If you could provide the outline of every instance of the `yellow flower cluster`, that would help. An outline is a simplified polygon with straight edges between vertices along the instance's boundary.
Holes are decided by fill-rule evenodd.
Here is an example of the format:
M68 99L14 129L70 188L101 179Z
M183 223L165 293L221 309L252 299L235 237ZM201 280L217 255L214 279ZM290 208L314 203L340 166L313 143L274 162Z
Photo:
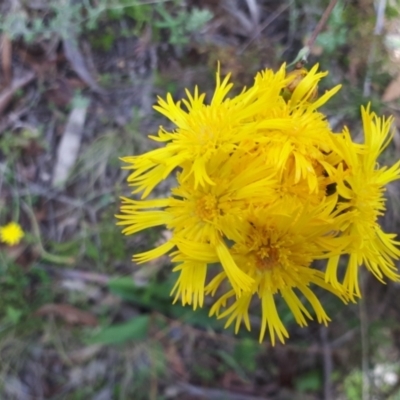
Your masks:
M134 261L144 263L168 253L179 275L173 291L175 299L194 308L203 306L205 296L215 297L210 314L226 320L226 327L234 323L237 331L242 323L250 330L249 307L257 300L261 306L260 342L268 331L273 345L277 338L283 343L288 333L279 315L276 303L280 297L285 302L299 325L304 326L314 317L324 325L330 320L313 289L318 286L347 302L361 296L358 281L358 270L363 265L379 279L400 280L393 260L400 258L395 235L384 233L376 220L385 210L384 185L400 177L400 161L390 168L377 166L377 158L391 140L390 127L393 119L378 118L368 107L362 109L364 144L354 143L347 129L340 133L333 133L324 115L317 109L339 90L339 85L317 98L317 84L324 75L316 65L300 79L282 67L276 73L268 69L255 75L254 85L235 96L228 96L232 86L228 76L222 80L217 72L215 93L208 105L196 87L193 94L187 92L187 99L175 102L169 93L165 100L159 98L156 110L171 120L176 127L172 132L160 127L158 135L150 137L162 145L158 148L141 155L122 158L131 172L127 180L141 199L123 198L118 224L124 226L123 233L132 234L156 226L164 226L172 232L171 238L165 243L144 253L134 255ZM168 197L147 199L157 185L172 174L176 177L175 184ZM348 262L343 279L338 279L339 259L346 254ZM326 271L319 270L313 261L327 259Z

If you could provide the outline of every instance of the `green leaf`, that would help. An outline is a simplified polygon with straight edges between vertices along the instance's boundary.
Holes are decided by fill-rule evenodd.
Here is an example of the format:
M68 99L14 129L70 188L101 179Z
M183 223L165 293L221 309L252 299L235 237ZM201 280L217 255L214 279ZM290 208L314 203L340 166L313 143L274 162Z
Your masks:
M322 386L322 379L321 375L319 371L314 370L302 375L296 380L295 385L297 391L302 392L311 391L315 391L319 390Z
M96 334L90 339L90 343L115 344L121 343L125 342L129 340L142 340L146 338L148 334L149 323L150 315L144 315L136 317L125 323L110 326L105 328L101 331Z
M7 316L11 321L15 324L19 322L23 313L22 311L11 306L7 306L6 310Z
M255 372L257 365L256 361L257 357L260 352L260 347L259 343L250 339L246 338L239 341L234 348L234 352L233 356L242 367L246 370L250 372Z
M348 400L354 400L362 398L362 386L363 378L362 371L359 370L355 370L347 375L344 381L344 391Z
M110 290L117 294L120 291L124 292L128 290L132 290L132 291L137 289L137 287L134 282L132 278L133 277L119 277L117 278L111 279L108 284Z
M131 277L123 277L121 278L116 278L109 282L109 287L111 292L119 296L124 300L143 307L156 310L163 313L167 313L172 306L172 301L169 294L171 290L170 282L162 282L158 283L154 281L149 283L149 285L145 287L138 287L132 279Z
M246 380L247 378L245 372L242 367L241 363L230 354L227 352L223 350L217 350L217 353L228 367L236 372L242 379Z
M90 258L95 261L99 261L100 257L100 255L98 247L93 243L89 241L87 241L86 244L86 255Z

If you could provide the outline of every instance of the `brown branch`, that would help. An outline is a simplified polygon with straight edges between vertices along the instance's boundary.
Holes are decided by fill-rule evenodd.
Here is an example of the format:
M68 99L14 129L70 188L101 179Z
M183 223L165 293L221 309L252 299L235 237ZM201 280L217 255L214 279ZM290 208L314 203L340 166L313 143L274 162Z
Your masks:
M325 26L329 17L332 12L338 1L339 0L331 0L328 6L324 12L321 18L307 43L307 46L311 49L318 35L322 30Z
M310 38L307 42L307 45L302 48L297 55L295 59L291 63L287 65L287 68L294 66L299 69L303 67L306 62L309 55L316 39L318 35L322 30L325 26L328 19L332 11L337 4L338 0L331 0L328 6L324 12L321 18L313 32Z

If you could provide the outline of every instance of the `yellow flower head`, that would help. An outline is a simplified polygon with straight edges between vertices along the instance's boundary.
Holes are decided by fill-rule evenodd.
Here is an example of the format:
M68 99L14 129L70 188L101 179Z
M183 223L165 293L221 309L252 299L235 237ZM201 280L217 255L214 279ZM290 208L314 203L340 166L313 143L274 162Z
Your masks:
M166 146L138 156L122 158L122 160L132 165L126 169L134 169L127 181L135 188L134 193L143 192L142 198L146 198L156 185L164 179L177 167L184 168L186 175L194 175L195 185L215 184L209 176L208 163L212 163L220 157L232 153L239 143L251 135L251 125L245 124L255 111L251 106L256 94L256 89L250 89L231 99L225 98L233 86L229 82L229 75L221 82L218 72L216 88L210 104L204 104L205 94L199 94L196 86L193 96L187 91L188 100L181 101L187 110L183 109L180 101L174 102L169 93L166 100L159 98L158 105L154 107L157 111L166 116L176 125L176 129L170 133L161 127L157 136L149 136L154 140L165 144Z
M274 178L275 172L267 166L265 158L238 151L233 155L213 160L216 165L209 164L209 175L215 184L206 183L196 187L196 180L192 174L179 173L177 178L178 186L172 189L172 196L164 199L135 201L124 198L118 225L126 225L122 233L131 234L150 227L164 225L173 232L173 237L169 242L156 249L134 256L134 261L145 262L161 255L160 251L166 252L177 248L187 265L194 263L206 268L209 263L220 262L227 274L236 292L240 294L242 290L249 290L252 280L236 265L228 251L225 240L238 240L241 236L243 216L250 204L263 204L267 201L274 202L279 198L275 190L276 182ZM186 293L185 302L190 304L191 291L181 290ZM205 245L208 251L204 251Z
M0 240L10 246L12 246L18 244L23 237L24 233L20 225L14 222L11 222L6 225L1 227L0 228Z
M326 227L330 220L329 215L333 206L328 202L319 207L311 209L303 206L287 207L285 203L264 209L251 210L248 215L243 237L241 241L234 244L230 250L235 261L254 281L250 292L244 293L239 299L233 291L229 291L220 298L214 305L211 312L218 314L220 319L229 315L226 327L236 320L236 332L243 320L248 330L250 330L248 311L252 297L258 298L261 306L261 319L260 342L264 338L267 328L273 344L276 336L283 342L288 333L279 317L275 303L277 296L282 297L292 312L297 323L302 326L307 325L307 319L314 319L296 293L301 293L310 304L316 316L318 321L326 324L329 320L319 300L308 285L313 284L331 292L344 300L344 292L339 288L335 289L325 282L324 273L312 267L312 260L324 258L326 250L323 239L326 233ZM210 283L206 289L208 293L215 293L223 280L223 271Z
M328 167L327 171L335 183L337 193L342 200L338 202L336 212L337 216L336 223L337 227L341 232L342 240L346 238L342 252L350 255L348 265L343 283L351 295L360 298L361 294L358 283L358 268L363 265L381 281L386 277L395 281L400 280L394 260L400 258L399 242L395 240L395 235L383 233L377 219L385 213L385 200L384 196L385 186L392 181L400 179L400 160L390 168L384 167L380 168L377 159L382 152L388 145L392 137L390 130L392 119L378 118L376 114L371 112L369 106L362 109L362 116L365 140L363 144L357 145L352 142L349 132L345 130L341 135L335 135L336 149L341 160L336 170ZM337 270L340 256L330 258L326 277L333 285L337 284Z

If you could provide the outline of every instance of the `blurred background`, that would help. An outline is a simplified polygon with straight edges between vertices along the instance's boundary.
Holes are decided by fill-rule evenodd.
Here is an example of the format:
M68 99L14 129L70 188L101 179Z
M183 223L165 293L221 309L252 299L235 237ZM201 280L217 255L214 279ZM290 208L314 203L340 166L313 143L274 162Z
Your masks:
M347 307L328 296L322 300L332 320L328 328L313 323L301 329L284 308L281 315L291 334L286 345L258 344L259 306L252 310L253 332L223 330L223 322L207 318L210 303L195 312L172 302L169 294L175 278L167 257L139 267L131 261L131 254L151 248L169 233L157 228L125 238L115 225L120 195L130 195L120 157L142 153L155 145L146 135L156 133L160 123L169 128L173 126L151 108L157 97L171 93L176 100L198 85L201 92L212 93L218 60L223 74L230 72L237 91L252 83L255 72L266 67L276 69L284 62L292 61L311 35L329 1L321 0L230 0L223 1L203 0L0 0L0 226L12 220L21 223L26 235L17 246L0 245L0 399L25 400L55 399L131 400L192 399L231 400L292 399L359 400L400 399L400 286L391 282L384 286L369 275L362 276L364 299ZM339 1L311 52L309 67L318 61L322 69L330 72L320 85L320 92L341 82L343 88L324 108L333 129L339 132L345 124L361 140L360 106L371 101L374 112L395 117L395 138L380 161L391 166L400 156L400 76L400 1ZM398 182L387 188L387 213L381 222L387 231L400 232L400 186ZM168 181L155 191L161 195L168 191Z

